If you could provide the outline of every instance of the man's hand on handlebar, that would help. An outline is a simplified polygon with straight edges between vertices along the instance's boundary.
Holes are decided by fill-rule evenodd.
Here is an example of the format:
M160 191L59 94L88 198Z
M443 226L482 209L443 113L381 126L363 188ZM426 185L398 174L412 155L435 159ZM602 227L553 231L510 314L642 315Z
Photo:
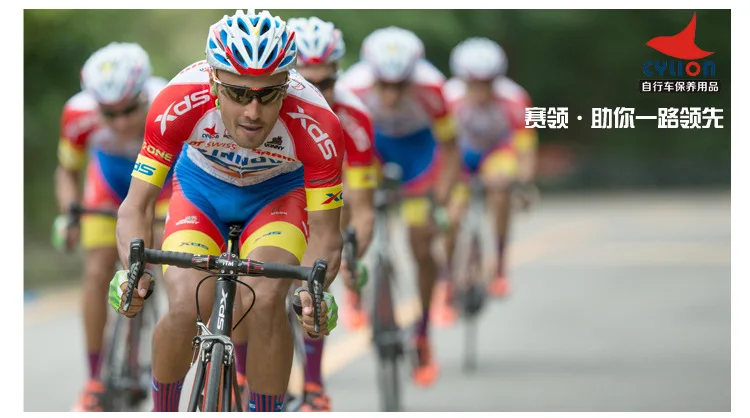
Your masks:
M109 290L109 303L116 312L129 318L133 318L136 314L142 310L144 302L153 292L154 284L154 276L150 271L146 270L140 279L131 299L131 304L128 311L123 311L124 300L128 285L128 280L129 270L120 270L115 273L115 277L111 280Z
M302 326L311 338L318 338L325 335L329 335L332 330L336 327L338 318L338 307L334 297L331 293L323 292L323 298L320 305L319 327L320 332L316 333L314 329L314 319L313 298L309 291L304 287L300 287L295 290L295 296L300 298L301 306L301 314L296 312Z

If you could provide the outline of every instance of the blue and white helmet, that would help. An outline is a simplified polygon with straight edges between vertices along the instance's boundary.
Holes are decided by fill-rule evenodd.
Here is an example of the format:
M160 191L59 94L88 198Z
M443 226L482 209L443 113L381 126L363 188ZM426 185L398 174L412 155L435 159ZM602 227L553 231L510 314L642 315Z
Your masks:
M295 32L297 45L299 49L298 56L298 63L305 65L321 64L338 62L344 55L345 51L345 47L342 34L340 30L335 28L333 23L321 20L317 17L312 17L308 18L290 18L287 25Z
M133 43L121 43L113 42L93 53L86 61L81 71L81 88L93 95L98 103L106 105L114 105L133 98L142 92L147 81L152 74L152 69L148 54L140 45Z
M245 14L242 10L237 10L234 16L225 16L219 21L210 27L206 47L206 58L211 67L242 75L270 75L290 70L294 64L297 53L297 49L294 32L290 31L285 22L277 16L272 16L266 9L256 15L252 9Z
M495 42L489 39L485 38L472 37L465 40L455 47L451 53L450 60L450 65L452 73L456 76L464 80L492 80L500 76L505 76L507 69L507 61L506 56L502 48Z
M388 82L400 82L409 78L413 72L417 63L424 56L424 47L422 42L412 31L392 26L385 28L377 29L365 38L362 45L361 54L361 59L370 65L374 71L377 79Z

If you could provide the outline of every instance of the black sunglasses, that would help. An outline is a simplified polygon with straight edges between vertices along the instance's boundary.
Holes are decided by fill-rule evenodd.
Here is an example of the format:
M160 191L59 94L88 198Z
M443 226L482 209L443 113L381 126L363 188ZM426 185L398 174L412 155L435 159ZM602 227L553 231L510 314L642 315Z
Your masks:
M217 84L223 87L222 91L224 95L234 102L244 106L252 102L253 99L257 98L260 104L264 105L269 104L279 99L287 89L289 84L289 80L282 84L278 85L259 88L255 88L243 86L239 86L220 82L213 71L212 74L213 81Z
M333 88L336 82L338 77L337 75L333 75L322 80L316 82L309 80L308 81L320 91L328 90Z
M105 118L110 119L114 119L120 116L128 116L138 110L141 106L141 101L137 100L125 108L118 112L105 108L100 108L100 112Z

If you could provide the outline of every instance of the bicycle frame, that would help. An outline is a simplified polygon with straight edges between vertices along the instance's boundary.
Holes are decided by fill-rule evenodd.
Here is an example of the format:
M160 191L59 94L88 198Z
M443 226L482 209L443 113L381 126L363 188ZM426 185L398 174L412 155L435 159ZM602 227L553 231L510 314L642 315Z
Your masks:
M391 288L393 284L394 271L391 259L389 240L389 224L388 209L391 203L389 197L395 190L400 174L389 172L387 164L384 168L384 186L375 191L375 216L373 236L369 251L373 258L372 281L373 294L371 311L372 325L372 338L377 351L379 365L378 370L379 387L381 392L381 411L394 412L401 410L398 371L398 363L400 358L404 353L402 331L395 320L393 295Z
M222 411L229 411L231 407L232 391L235 396L235 406L239 412L243 410L240 400L240 390L236 378L234 359L234 348L231 337L234 301L236 294L236 277L231 276L232 271L221 269L220 274L230 274L230 276L219 276L215 284L215 292L212 312L208 328L202 321L199 313L196 325L199 333L193 340L193 348L198 350L197 356L194 355L194 362L198 361L194 382L188 407L188 411L196 411L206 382L222 382ZM239 258L239 239L242 228L242 224L230 225L229 239L227 243L228 249L227 253L234 257ZM211 394L205 394L203 411L216 411L218 399ZM205 375L205 370L209 362L215 366L209 368L208 376ZM196 307L198 295L200 284L196 290Z
M455 281L457 299L461 308L460 311L466 323L465 329L464 370L473 371L476 367L476 341L477 329L476 319L485 301L486 274L483 256L485 247L483 240L487 230L494 230L494 222L485 220L485 203L484 198L485 188L478 176L473 176L469 184L470 192L469 203L455 242L454 252L453 275Z

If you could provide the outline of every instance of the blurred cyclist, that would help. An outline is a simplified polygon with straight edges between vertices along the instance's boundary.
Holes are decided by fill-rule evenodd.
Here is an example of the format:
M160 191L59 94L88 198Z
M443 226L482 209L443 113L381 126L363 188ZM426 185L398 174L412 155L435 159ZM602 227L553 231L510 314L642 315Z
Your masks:
M111 43L97 51L86 61L81 72L82 90L67 101L62 111L61 134L58 151L58 164L55 176L55 189L60 215L55 222L54 245L61 249L72 250L79 240L85 252L82 306L89 368L89 380L74 410L81 411L101 411L100 396L104 388L99 380L100 359L107 316L106 300L109 281L118 258L115 243L115 219L98 215L83 215L79 228L67 224L67 216L72 205L79 202L79 176L88 156L82 205L89 209L108 209L116 212L127 193L132 167L143 144L145 119L151 102L166 84L166 80L151 76L152 70L148 55L139 45L131 43ZM165 216L171 189L166 187L159 196L158 211L161 217Z
M141 236L149 249L153 244L147 226L154 212L153 202L164 182L164 176L179 152L182 156L175 165L174 188L161 249L219 256L225 250L231 222L244 224L239 243L240 257L265 262L311 266L318 257L328 261L326 288L335 280L343 248L341 232L343 135L339 120L319 92L292 68L297 55L296 36L282 19L267 12L238 11L232 16L225 16L209 28L205 49L206 59L192 64L177 74L157 97L147 119L145 145L137 160L153 168L147 172L134 168L128 194L118 214L117 239L120 258L126 262L131 240ZM255 412L281 411L288 384L293 358L293 342L285 304L292 280L273 280L253 276L240 279L254 289L254 295L242 286L236 291L242 306L254 306L251 314L240 323L248 335L245 366L249 394L248 411ZM195 334L196 303L205 319L212 313L213 286L204 286L196 297L196 289L206 272L165 265L164 281L170 304L154 330L152 395L155 411L176 411L192 355L191 342ZM303 308L300 320L306 331L318 339L336 327L338 311L333 295L325 291L321 305L320 332L314 332L312 298L305 286L297 289ZM120 313L131 317L141 310L148 287L148 279L141 279L130 310L122 312L121 303L127 284L127 271L119 271L112 282L111 306Z
M288 24L296 34L298 49L296 70L306 79L316 86L338 117L343 129L346 154L344 166L344 194L348 203L342 208L341 231L350 223L355 229L358 243L358 258L362 257L370 243L374 223L373 193L376 182L376 173L373 164L372 136L373 128L369 113L360 99L336 81L339 73L339 63L345 52L342 34L333 24L315 17L290 19ZM322 382L321 365L324 339L305 339L306 361L303 411L330 411L330 399L325 393ZM347 287L347 311L340 316L350 328L359 328L366 321L357 293L364 284L365 274L356 275L357 282L351 282L352 270L362 270L362 266L349 266L343 258L340 271Z
M488 189L486 199L490 212L494 214L498 254L495 277L488 288L493 296L505 296L509 290L505 266L506 243L510 216L510 194L513 182L521 192L520 197L526 207L529 202L528 194L533 188L537 135L535 129L525 129L525 108L531 106L529 95L525 90L506 76L507 62L505 53L497 43L485 38L469 38L455 47L451 54L450 63L454 77L445 84L444 92L452 112L456 116L459 128L458 143L462 157L463 180L472 175L478 174ZM451 205L449 210L454 232L467 206L469 193L465 183L453 190ZM447 242L449 252L453 250L453 234L449 234Z
M416 261L422 313L415 337L417 360L412 377L419 386L431 386L437 378L438 370L428 338L430 301L437 273L436 263L431 253L431 243L435 235L429 196L433 196L439 214L448 199L449 193L459 174L459 158L455 143L455 123L449 113L441 91L445 78L435 67L423 58L424 50L422 42L413 32L397 27L377 29L364 40L361 51L361 61L349 68L340 80L359 96L371 112L375 128L375 153L383 163L391 162L400 166L403 173L403 193L406 198L402 207L402 214L409 229L410 244Z

